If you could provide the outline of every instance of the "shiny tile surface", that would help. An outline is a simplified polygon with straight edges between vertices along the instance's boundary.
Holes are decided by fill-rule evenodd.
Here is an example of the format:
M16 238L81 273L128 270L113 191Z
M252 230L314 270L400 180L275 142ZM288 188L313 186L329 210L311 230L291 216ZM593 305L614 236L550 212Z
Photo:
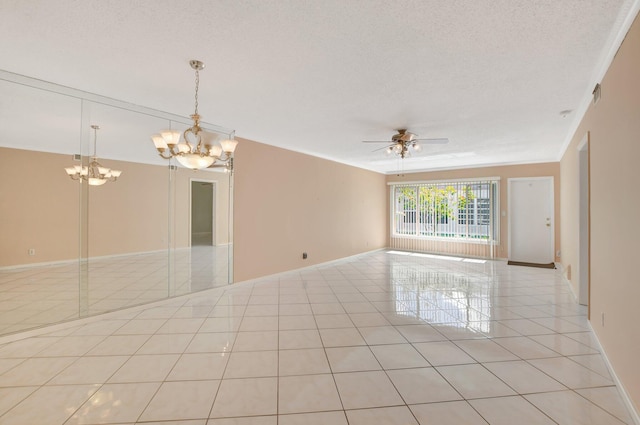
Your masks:
M445 258L377 252L170 300L40 332L11 342L0 340L0 424L46 423L51 424L295 425L424 424L505 424L520 423L543 424L632 424L632 420L611 377L586 320L586 309L575 304L569 289L557 271L510 266L501 261L467 262Z
M28 266L15 268L3 268L0 272L0 335L7 334L151 302L171 296L181 295L228 285L229 246L195 246L187 249L177 249L172 252L173 283L168 284L168 252L164 251L90 259L87 266L90 278L88 284L80 285L78 260L49 265Z

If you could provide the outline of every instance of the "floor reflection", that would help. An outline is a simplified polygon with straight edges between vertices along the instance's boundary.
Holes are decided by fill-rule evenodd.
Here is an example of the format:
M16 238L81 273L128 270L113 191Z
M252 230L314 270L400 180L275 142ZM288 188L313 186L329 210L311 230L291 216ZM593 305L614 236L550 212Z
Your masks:
M608 425L633 423L586 318L585 308L577 305L559 271L511 266L502 261L471 262L453 258L398 254L380 251L207 291L150 305L40 331L34 336L0 344L0 423L95 424L171 423L216 424L244 423L277 424L483 424L545 423ZM200 260L209 261L208 254L195 251L176 260L176 292L200 288L212 268ZM139 288L136 279L152 281L153 267L131 274L131 288ZM107 267L113 280L127 277L120 269ZM112 295L105 290L103 302ZM138 298L148 292L138 289Z
M229 246L199 246L188 249L177 249L170 254L166 251L146 254L126 255L88 261L88 285L80 285L79 265L76 261L58 265L0 270L0 335L12 333L82 317L147 303L172 296L187 294L226 285L229 273Z

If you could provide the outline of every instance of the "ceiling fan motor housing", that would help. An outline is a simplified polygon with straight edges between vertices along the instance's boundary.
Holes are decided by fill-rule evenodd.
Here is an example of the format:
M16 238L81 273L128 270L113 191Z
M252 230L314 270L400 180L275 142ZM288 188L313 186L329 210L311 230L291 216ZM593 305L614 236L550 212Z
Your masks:
M410 132L406 131L406 129L399 129L397 135L396 133L393 137L392 135L392 141L397 142L409 142L413 140L416 136L415 134Z

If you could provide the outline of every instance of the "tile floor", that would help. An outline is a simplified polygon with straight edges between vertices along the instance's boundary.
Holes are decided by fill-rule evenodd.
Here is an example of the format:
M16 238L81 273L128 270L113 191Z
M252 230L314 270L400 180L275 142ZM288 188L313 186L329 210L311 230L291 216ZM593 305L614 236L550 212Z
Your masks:
M558 271L505 265L502 261L475 262L380 251L319 266L117 312L0 345L0 424L131 424L216 425L505 424L633 424L586 322L585 309L577 305Z
M198 246L190 249L179 249L172 252L173 276L170 282L168 276L169 253L161 252L93 259L88 261L88 282L84 285L79 284L79 266L77 261L63 264L9 269L0 270L0 335L7 334L132 306L151 302L172 296L190 293L228 284L228 246Z

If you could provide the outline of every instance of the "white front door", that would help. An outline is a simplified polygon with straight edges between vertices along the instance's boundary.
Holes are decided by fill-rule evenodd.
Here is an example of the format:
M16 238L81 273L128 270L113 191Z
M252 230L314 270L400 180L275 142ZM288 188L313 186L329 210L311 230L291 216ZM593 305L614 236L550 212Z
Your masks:
M516 178L508 180L509 228L509 261L541 264L549 264L554 262L553 183L553 177L541 177L539 178Z

